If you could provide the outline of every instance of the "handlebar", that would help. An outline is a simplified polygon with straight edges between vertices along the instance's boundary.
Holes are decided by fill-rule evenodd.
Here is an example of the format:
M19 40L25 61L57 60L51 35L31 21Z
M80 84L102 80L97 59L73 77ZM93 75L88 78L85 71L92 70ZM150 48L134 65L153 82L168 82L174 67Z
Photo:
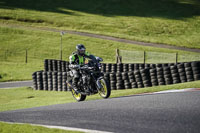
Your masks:
M95 68L93 67L89 67L86 65L83 66L79 68L82 70L86 69L91 70Z

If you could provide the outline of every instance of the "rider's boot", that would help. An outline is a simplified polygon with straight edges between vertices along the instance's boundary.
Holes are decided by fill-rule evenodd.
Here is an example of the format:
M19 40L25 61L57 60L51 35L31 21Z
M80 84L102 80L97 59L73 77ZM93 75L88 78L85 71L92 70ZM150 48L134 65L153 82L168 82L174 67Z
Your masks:
M88 95L90 92L90 90L89 89L85 89L85 91Z
M72 86L73 84L73 87L76 92L79 92L78 85L77 87L78 81L75 77L73 80Z

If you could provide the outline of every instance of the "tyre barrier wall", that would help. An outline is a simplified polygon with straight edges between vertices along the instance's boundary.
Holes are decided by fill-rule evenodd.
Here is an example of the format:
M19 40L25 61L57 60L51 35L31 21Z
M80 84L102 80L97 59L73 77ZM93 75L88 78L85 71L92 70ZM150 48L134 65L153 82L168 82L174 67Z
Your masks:
M175 63L163 64L124 64L122 63L118 64L106 63L102 63L102 67L101 71L104 72L124 72L138 70L147 68L151 68L162 67L176 65ZM65 72L69 71L69 62L61 60L55 60L49 59L45 59L44 62L44 70L46 71L50 71Z
M125 89L140 88L163 85L167 85L180 83L189 82L193 81L200 80L200 61L196 61L194 62L189 62L174 64L175 63L165 64L112 64L108 63L106 64L102 64L102 72L104 73L104 77L107 81L112 90ZM68 67L69 63L65 61L53 60L45 60L45 71L38 71L32 74L33 81L33 85L35 90L39 90L60 91L70 91L65 81L67 80L67 72L69 69Z
M33 82L33 86L35 90L39 90L56 91L70 91L70 90L67 86L66 82L67 78L67 72L53 72L41 71L37 71L32 74Z
M102 70L100 71L105 72L124 72L138 70L148 68L150 68L163 67L176 65L176 63L172 63L158 64L127 64L119 63L121 64L106 63L102 63ZM45 59L44 62L44 70L47 71L52 71L65 72L69 71L69 62L61 60L55 60L49 59Z
M45 59L44 62L44 70L46 71L50 71L50 72L54 71L61 72L65 72L69 71L69 62L65 61L59 60Z

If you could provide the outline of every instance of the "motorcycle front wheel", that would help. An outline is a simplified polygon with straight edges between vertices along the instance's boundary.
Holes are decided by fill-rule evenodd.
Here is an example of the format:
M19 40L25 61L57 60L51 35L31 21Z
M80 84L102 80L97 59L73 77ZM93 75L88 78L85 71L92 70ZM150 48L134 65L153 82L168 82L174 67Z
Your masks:
M73 96L76 101L81 102L79 101L84 101L86 99L86 95L82 95L81 93L76 93L72 88L72 92L71 90Z
M103 98L105 98L105 99L109 97L111 93L111 89L109 88L107 83L105 79L101 78L103 79L100 79L100 83L102 87L99 91L99 95Z

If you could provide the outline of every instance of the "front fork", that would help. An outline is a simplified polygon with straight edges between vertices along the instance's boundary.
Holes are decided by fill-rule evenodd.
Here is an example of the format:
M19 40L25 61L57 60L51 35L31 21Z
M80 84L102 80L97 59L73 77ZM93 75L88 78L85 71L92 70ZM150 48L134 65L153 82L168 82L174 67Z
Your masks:
M104 77L101 76L96 79L93 73L92 74L91 73L92 77L96 83L95 82L96 86L96 87L98 90L99 91L104 87L102 86L100 80Z
M70 81L67 80L66 82L69 88L70 86L70 89L73 89L75 91L73 86L71 82L70 84Z
M104 78L103 77L99 77L96 81L97 89L100 90L103 88L103 87L100 80Z

